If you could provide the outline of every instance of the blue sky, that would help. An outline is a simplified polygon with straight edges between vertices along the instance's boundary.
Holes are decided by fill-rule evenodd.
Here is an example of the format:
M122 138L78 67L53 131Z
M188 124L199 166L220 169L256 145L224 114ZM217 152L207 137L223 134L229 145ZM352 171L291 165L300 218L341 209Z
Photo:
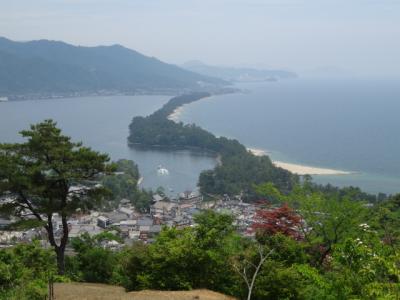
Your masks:
M70 43L84 45L113 44L118 43L148 55L157 57L165 61L179 64L191 59L198 59L211 64L228 65L243 65L263 67L285 68L304 73L314 69L338 68L353 74L369 76L400 76L400 0L200 0L16 0L0 0L0 35L16 40L45 39L63 40Z

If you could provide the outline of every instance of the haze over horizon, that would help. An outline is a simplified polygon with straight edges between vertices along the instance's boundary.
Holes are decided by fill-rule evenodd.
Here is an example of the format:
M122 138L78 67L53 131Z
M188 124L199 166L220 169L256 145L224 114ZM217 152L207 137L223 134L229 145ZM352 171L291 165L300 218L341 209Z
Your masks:
M61 40L69 43L88 46L119 44L170 63L180 64L193 59L216 65L249 66L264 68L278 68L292 70L301 74L317 69L321 72L374 77L400 77L398 65L400 49L400 2L388 0L356 0L352 1L338 0L334 1L300 0L194 0L182 2L177 0L165 1L160 0L142 1L114 0L43 0L31 1L18 0L1 4L0 15L0 35L15 40L31 40L40 39Z

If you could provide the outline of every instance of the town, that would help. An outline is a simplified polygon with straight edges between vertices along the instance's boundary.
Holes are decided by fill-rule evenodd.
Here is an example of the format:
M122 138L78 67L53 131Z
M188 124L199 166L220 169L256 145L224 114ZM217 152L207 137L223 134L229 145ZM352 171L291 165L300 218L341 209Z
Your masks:
M205 201L202 195L197 191L185 191L174 199L157 193L152 196L152 204L148 213L139 213L128 199L121 199L117 208L110 211L102 211L94 210L89 213L75 213L68 222L70 239L78 237L85 233L92 236L105 232L110 232L119 237L124 242L110 241L104 241L103 247L116 250L138 241L146 243L152 243L157 235L161 231L163 226L181 228L195 225L193 217L202 210L209 209L222 213L234 215L236 229L244 236L250 236L254 234L251 228L258 204L244 203L239 196L232 199L226 195L222 197L216 197L209 201ZM17 220L0 218L0 248L5 248L23 242L28 243L35 239L40 240L43 247L50 248L46 231L41 227L19 230L8 230L9 226ZM62 232L61 219L56 213L53 217L53 228L56 228L56 237L61 238ZM11 200L4 197L0 201L4 203Z

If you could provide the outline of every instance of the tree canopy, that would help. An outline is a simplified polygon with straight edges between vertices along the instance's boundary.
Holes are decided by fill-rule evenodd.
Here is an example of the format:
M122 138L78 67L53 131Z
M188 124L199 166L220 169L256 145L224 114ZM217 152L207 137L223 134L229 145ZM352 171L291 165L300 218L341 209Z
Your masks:
M99 176L112 170L112 166L108 163L109 159L108 155L99 153L72 141L69 137L62 134L60 130L52 120L47 120L32 126L29 130L21 131L21 136L27 140L23 143L7 144L0 144L0 194L6 197L7 201L2 202L0 209L4 213L15 216L20 223L26 221L31 223L34 218L37 226L42 226L46 229L49 242L57 254L58 270L60 274L64 273L64 253L68 238L68 218L79 210L83 211L93 208L105 193L105 189L97 183ZM57 228L52 227L55 216L60 217L62 233L58 235Z

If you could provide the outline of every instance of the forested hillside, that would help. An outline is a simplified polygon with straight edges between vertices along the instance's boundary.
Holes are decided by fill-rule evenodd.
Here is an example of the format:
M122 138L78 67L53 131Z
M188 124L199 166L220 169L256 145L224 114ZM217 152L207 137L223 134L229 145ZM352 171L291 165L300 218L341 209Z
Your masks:
M0 95L40 94L63 93L95 92L108 91L133 93L138 92L163 90L194 89L211 85L226 84L223 80L197 74L163 62L153 57L149 57L119 45L91 47L76 46L56 41L43 40L24 42L16 42L0 37Z

